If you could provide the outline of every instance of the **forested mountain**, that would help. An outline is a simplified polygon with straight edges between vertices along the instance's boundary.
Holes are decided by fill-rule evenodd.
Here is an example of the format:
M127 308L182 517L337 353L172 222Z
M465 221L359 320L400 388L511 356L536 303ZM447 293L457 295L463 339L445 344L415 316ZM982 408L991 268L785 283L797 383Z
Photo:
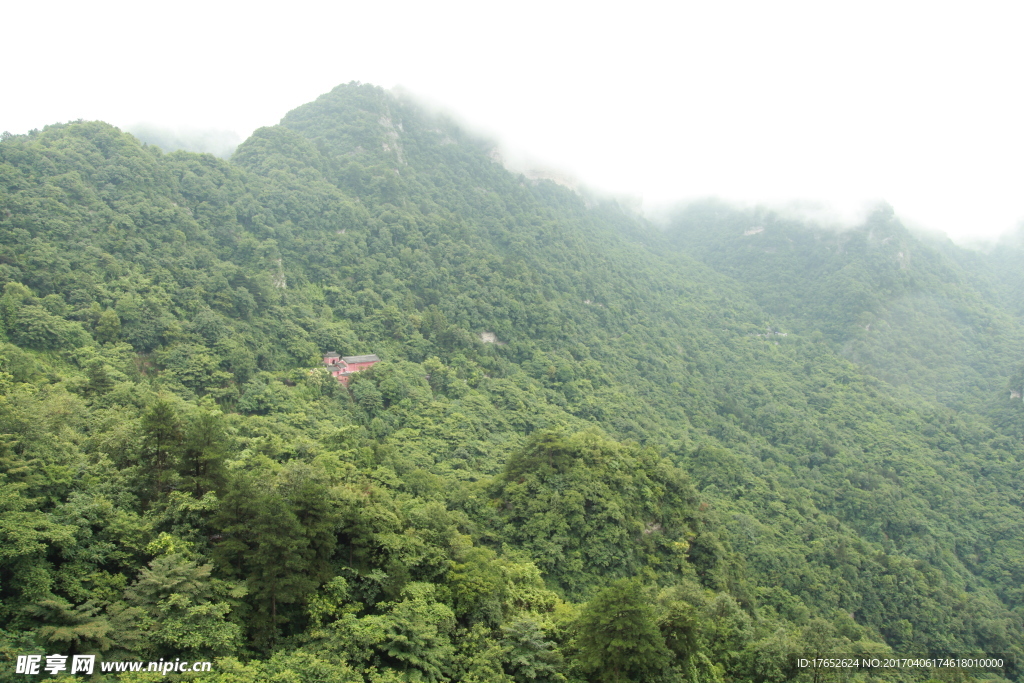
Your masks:
M954 407L993 400L1004 389L1011 366L1019 360L1024 338L1021 316L1013 313L1012 292L1020 291L1010 272L994 274L1005 261L913 237L887 207L878 207L862 226L844 230L830 230L785 219L770 211L736 211L710 203L690 207L676 216L670 231L674 244L742 284L767 312L800 332L822 331L848 358L894 385L907 386L929 398Z
M229 160L185 152L166 154L100 122L75 122L0 140L0 535L0 649L10 658L29 653L97 654L101 660L212 659L205 681L782 681L809 677L794 667L795 654L1024 654L1024 447L1022 313L1011 246L987 256L916 238L886 209L846 233L714 204L689 207L663 232L617 203L511 173L491 154L493 146L409 101L368 85L348 84L256 131ZM321 364L326 352L382 358L343 387ZM893 674L904 681L948 673L909 669ZM130 674L97 673L97 680L143 680ZM30 680L11 666L0 680Z

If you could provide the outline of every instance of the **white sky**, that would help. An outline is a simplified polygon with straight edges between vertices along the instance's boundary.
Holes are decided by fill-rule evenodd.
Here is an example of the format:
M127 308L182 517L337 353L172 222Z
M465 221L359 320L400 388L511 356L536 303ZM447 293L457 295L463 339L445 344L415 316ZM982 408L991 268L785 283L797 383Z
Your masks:
M843 214L877 199L888 201L905 221L965 239L996 235L1024 219L1024 44L1020 37L1024 5L1018 2L979 3L764 1L597 3L527 0L514 3L453 2L298 2L291 5L182 0L173 4L99 1L4 7L0 60L7 65L0 88L0 129L18 133L58 121L99 118L123 127L142 122L164 126L232 130L244 138L258 126L275 124L286 112L351 79L408 90L457 114L465 122L599 189L643 197L646 207L707 195L749 202L824 201Z

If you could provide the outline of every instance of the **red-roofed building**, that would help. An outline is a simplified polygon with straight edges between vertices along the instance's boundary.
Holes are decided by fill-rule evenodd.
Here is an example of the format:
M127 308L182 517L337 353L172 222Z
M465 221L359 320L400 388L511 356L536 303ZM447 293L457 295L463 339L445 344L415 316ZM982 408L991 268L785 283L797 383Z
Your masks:
M342 385L347 387L351 375L372 366L380 361L379 357L374 354L355 356L341 357L339 354L332 352L325 354L323 359L324 365L331 373Z

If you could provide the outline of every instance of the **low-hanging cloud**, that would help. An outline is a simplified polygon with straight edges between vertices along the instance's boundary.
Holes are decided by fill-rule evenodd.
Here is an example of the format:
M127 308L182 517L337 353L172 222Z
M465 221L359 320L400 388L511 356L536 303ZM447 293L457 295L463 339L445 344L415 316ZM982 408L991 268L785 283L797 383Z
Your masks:
M227 130L207 129L184 127L168 127L150 123L137 123L124 129L144 143L159 146L165 153L180 150L212 154L223 159L228 159L243 140L237 132Z

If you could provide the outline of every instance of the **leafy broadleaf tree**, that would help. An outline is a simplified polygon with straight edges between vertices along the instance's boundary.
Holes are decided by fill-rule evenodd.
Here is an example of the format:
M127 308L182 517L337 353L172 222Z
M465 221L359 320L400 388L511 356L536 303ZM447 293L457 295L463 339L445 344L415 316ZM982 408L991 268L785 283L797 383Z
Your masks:
M562 672L564 668L564 658L555 641L551 640L545 630L534 615L523 614L501 627L502 635L501 643L506 649L506 669L517 683L563 683L566 679Z

